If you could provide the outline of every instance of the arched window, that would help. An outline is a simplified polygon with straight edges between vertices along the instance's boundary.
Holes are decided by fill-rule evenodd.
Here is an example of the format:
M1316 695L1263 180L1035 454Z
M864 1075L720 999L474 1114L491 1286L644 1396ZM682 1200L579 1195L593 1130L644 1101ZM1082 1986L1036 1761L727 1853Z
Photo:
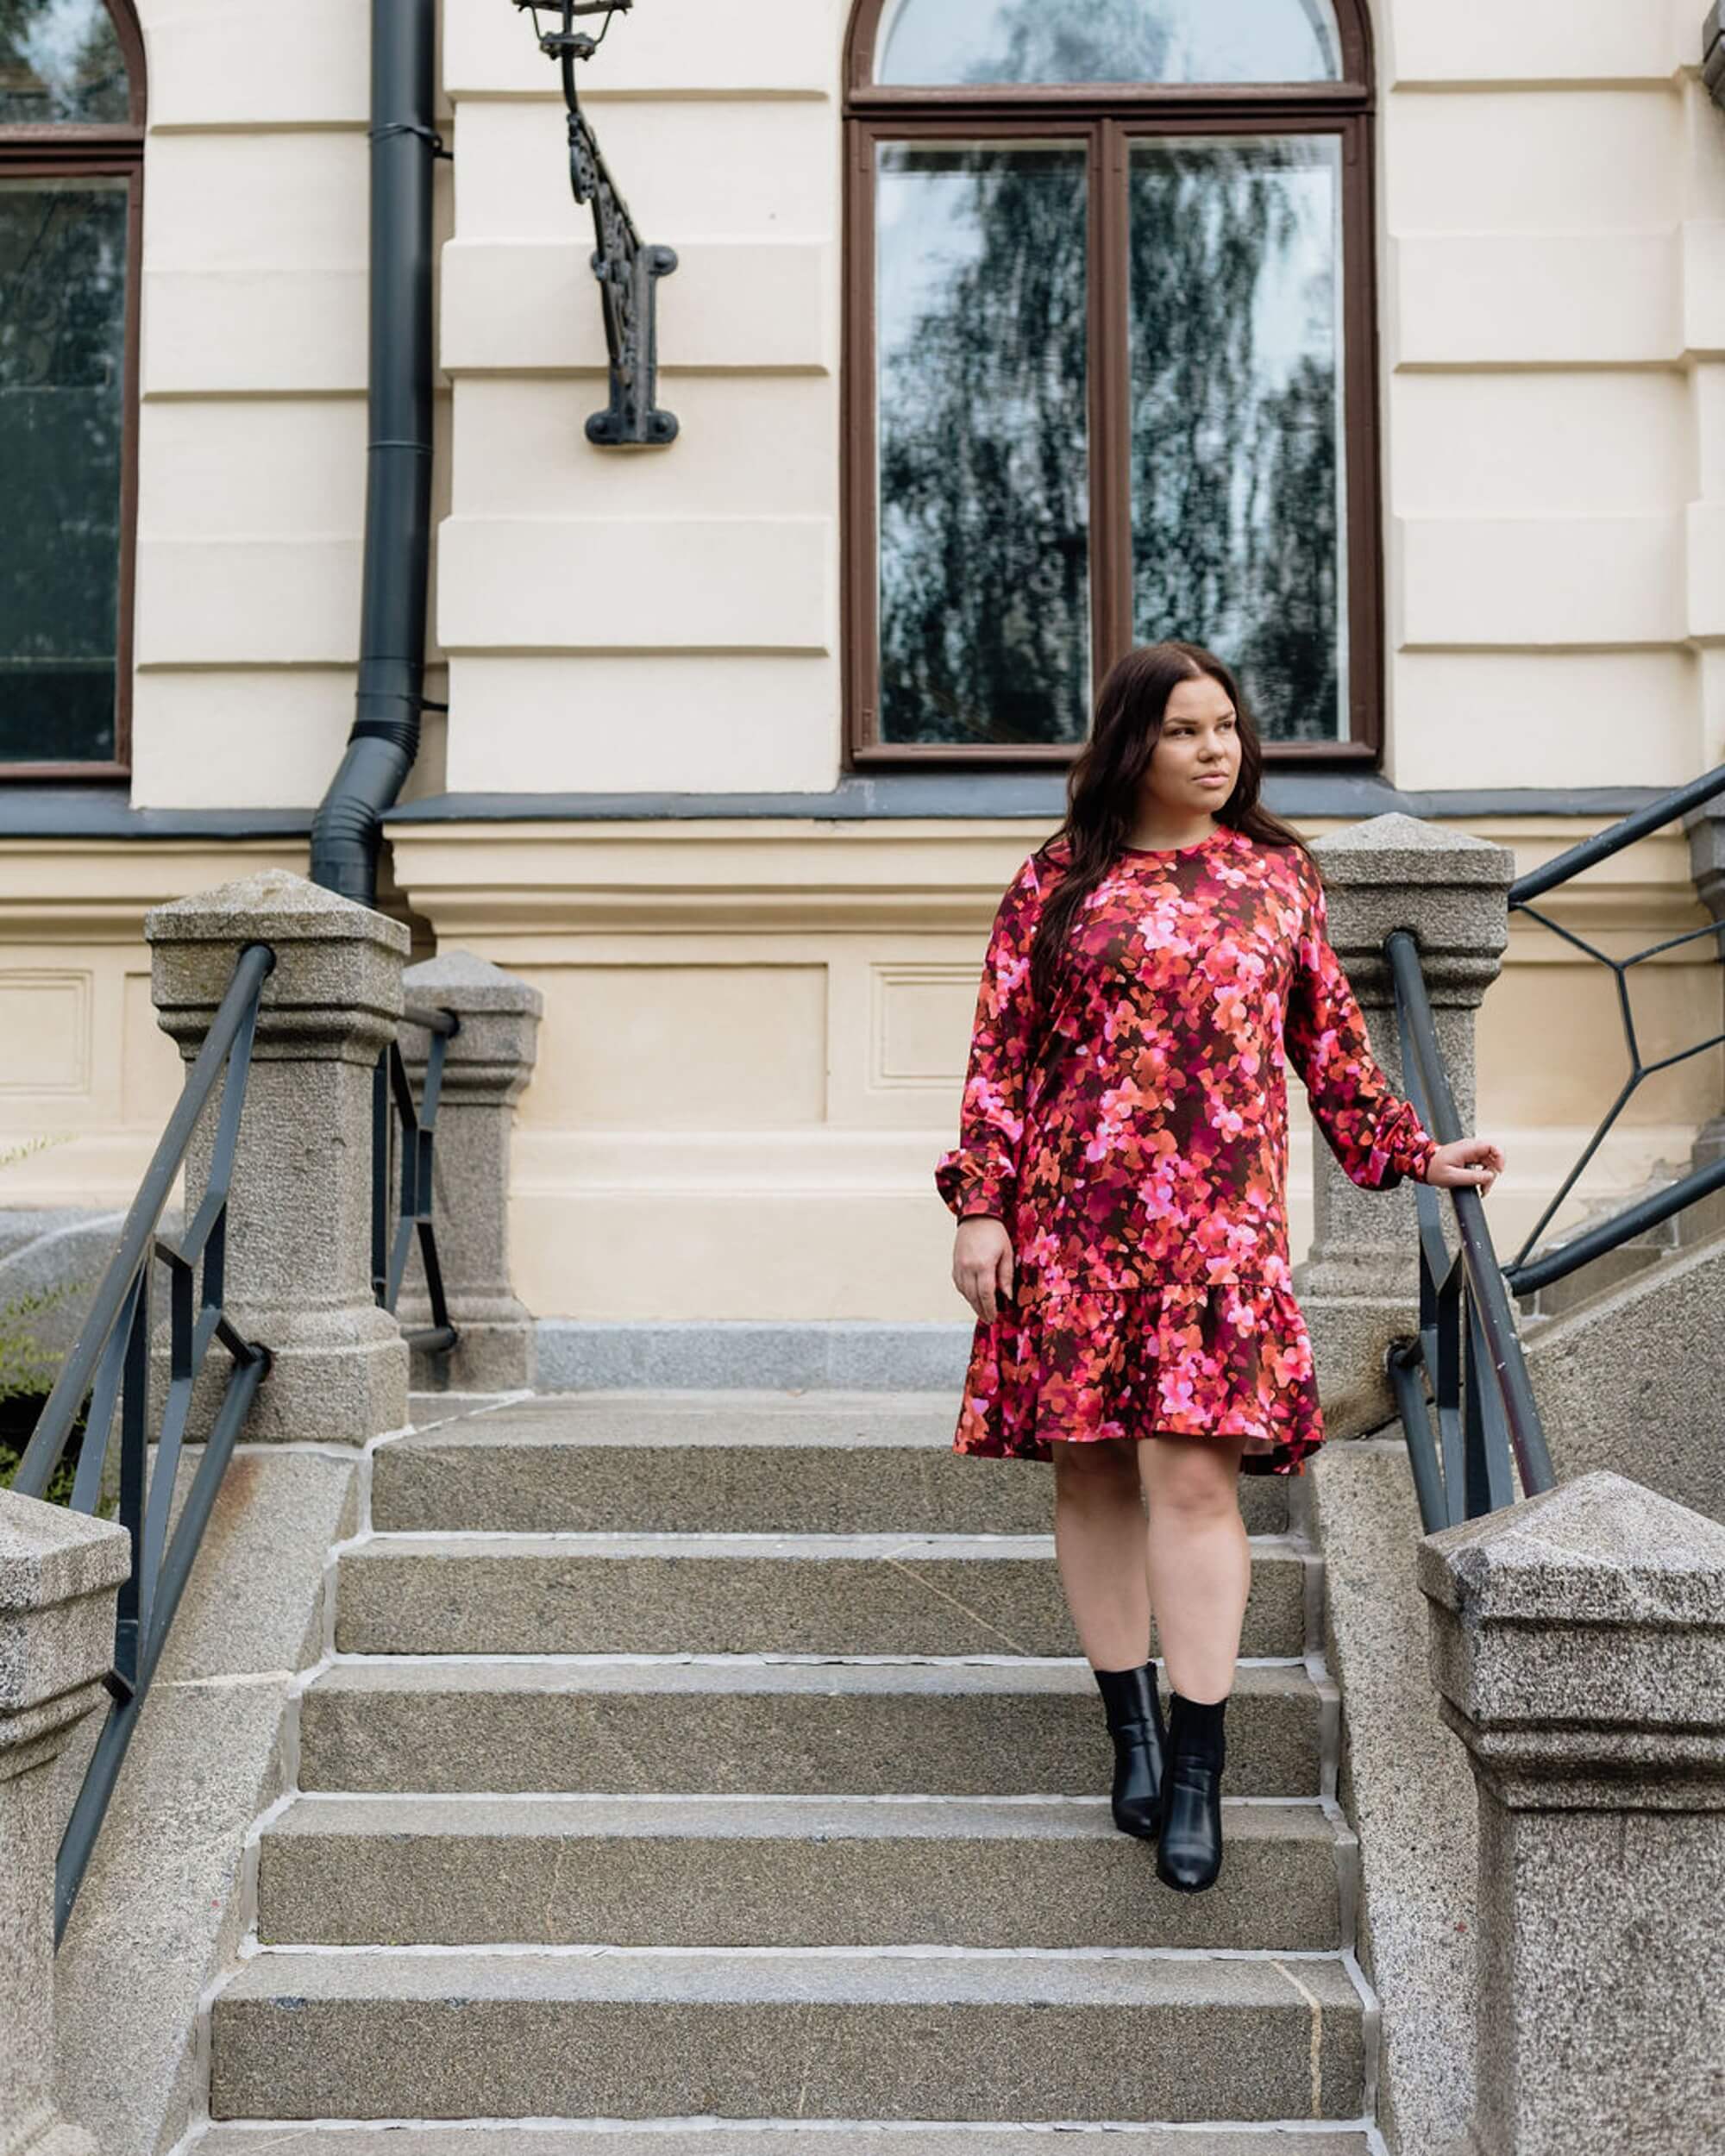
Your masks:
M1274 757L1370 760L1378 741L1380 609L1371 232L1371 70L1364 9L1346 0L858 0L847 55L846 646L852 760L857 763L1064 763L1085 738L1095 686L1122 650L1168 636L1207 642L1235 664Z
M143 49L128 0L0 0L0 771L8 776L95 775L122 770L127 761L137 293L144 110Z

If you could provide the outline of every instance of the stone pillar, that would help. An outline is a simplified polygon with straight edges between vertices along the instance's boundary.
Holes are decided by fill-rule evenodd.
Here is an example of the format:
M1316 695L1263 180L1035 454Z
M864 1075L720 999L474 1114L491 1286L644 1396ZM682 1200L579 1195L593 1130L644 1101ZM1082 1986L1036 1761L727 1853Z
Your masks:
M1725 1528L1615 1474L1596 1471L1491 1515L1428 1537L1419 1550L1420 1584L1429 1600L1431 1664L1444 1718L1468 1746L1480 1807L1476 2106L1471 2145L1479 2156L1704 2156L1725 2134L1725 2009L1719 1962L1725 1907Z
M1394 1083L1403 1088L1392 980L1383 946L1392 929L1408 927L1418 937L1437 1031L1465 1132L1471 1131L1475 1094L1474 1012L1498 969L1507 939L1507 890L1515 873L1511 852L1472 837L1394 812L1327 834L1313 843L1326 883L1330 939L1360 1004L1377 1058ZM1319 1131L1314 1129L1314 1231L1309 1257L1295 1271L1295 1286L1309 1325L1328 1435L1346 1438L1378 1427L1395 1413L1383 1359L1390 1340L1417 1327L1418 1248L1413 1183L1389 1191L1364 1190L1350 1181Z
M66 2120L53 2097L53 1876L62 1817L53 1800L52 1767L84 1717L108 1703L100 1679L112 1660L116 1589L130 1569L129 1536L119 1526L0 1490L0 2156L97 2156L94 2138Z
M403 982L409 1004L454 1012L461 1029L448 1043L435 1144L434 1207L437 1250L452 1320L461 1337L451 1354L414 1357L414 1383L423 1388L491 1392L532 1387L536 1372L536 1333L532 1318L511 1291L507 1256L511 1141L515 1105L533 1074L543 998L537 989L473 954L448 951L409 969ZM405 1279L397 1315L410 1329L431 1321L417 1251ZM403 1025L403 1054L417 1098L421 1098L430 1036L419 1027Z
M145 918L159 1020L190 1062L203 1041L242 946L267 943L277 956L263 992L228 1216L227 1302L235 1325L270 1349L273 1360L242 1433L246 1438L361 1443L406 1422L408 1357L395 1319L375 1304L371 1284L372 1076L378 1055L398 1028L409 932L403 924L285 872L267 871L154 910ZM191 1219L207 1184L215 1116L204 1115L186 1164L186 1218ZM213 1387L206 1384L193 1428L205 1430ZM226 1359L213 1347L206 1373Z

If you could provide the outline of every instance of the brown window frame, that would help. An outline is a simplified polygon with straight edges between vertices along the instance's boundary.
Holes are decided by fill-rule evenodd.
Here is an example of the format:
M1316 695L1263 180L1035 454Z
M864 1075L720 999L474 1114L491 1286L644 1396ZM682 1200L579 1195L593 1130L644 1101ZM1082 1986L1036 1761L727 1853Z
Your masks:
M1267 763L1374 768L1382 759L1384 643L1374 176L1374 81L1369 21L1358 0L1336 0L1343 79L1303 85L919 87L880 85L872 80L877 34L888 0L856 0L845 53L841 473L842 530L841 610L847 763L850 768L1065 766L1084 744L912 744L879 739L878 505L875 499L875 149L876 143L997 135L1008 125L1015 139L1057 138L1085 146L1088 179L1088 403L1093 688L1132 641L1126 442L1129 436L1126 309L1128 145L1135 136L1322 133L1338 138L1341 148L1343 432L1346 456L1349 735L1329 741L1264 743Z
M0 176L5 179L89 176L124 178L128 182L127 278L124 329L114 756L112 760L28 761L0 759L0 784L17 780L113 781L130 775L133 626L137 488L143 175L147 100L144 42L130 0L104 0L128 66L129 118L125 124L66 123L39 127L0 125Z

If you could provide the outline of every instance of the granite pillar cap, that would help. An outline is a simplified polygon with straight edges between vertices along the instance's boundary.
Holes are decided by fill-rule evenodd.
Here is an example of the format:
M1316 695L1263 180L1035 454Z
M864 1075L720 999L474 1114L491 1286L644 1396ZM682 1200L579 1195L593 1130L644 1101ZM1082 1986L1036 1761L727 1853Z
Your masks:
M444 1007L461 1012L542 1016L544 1002L540 990L475 954L455 949L408 968L404 975L404 987L410 1000L422 1006Z
M1515 858L1512 849L1447 826L1440 826L1397 812L1381 814L1324 834L1312 842L1313 851L1320 860L1327 885L1458 884L1491 888L1507 887L1515 878Z
M1546 1623L1595 1626L1725 1626L1725 1527L1615 1472L1594 1471L1504 1510L1428 1536L1419 1548L1419 1584L1432 1601L1458 1614L1465 1625Z
M145 937L149 943L343 940L373 942L405 956L411 938L405 924L282 869L267 869L150 909L143 920Z
M111 1639L111 1605L104 1598L127 1577L131 1567L130 1538L121 1526L9 1491L0 1491L0 1718L24 1715L41 1703L88 1683L106 1667Z

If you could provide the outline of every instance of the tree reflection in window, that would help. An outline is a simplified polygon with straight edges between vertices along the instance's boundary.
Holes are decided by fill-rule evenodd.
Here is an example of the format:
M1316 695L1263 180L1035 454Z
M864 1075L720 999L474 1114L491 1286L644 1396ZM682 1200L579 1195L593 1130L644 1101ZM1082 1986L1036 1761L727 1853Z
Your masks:
M1261 83L1333 80L1339 75L1337 25L1331 0L1069 0L1064 6L1042 0L902 0L884 27L875 78L879 83L927 85Z
M142 150L126 51L105 0L0 0L0 473L4 473L7 514L0 524L0 761L22 766L112 765L122 751L122 496L128 428L128 316L132 196Z
M1339 150L1333 137L1135 141L1130 171L1130 338L1132 537L1134 636L1145 642L1176 635L1209 644L1233 658L1265 734L1279 739L1326 739L1345 731L1341 482L1338 298Z
M1343 338L1344 146L1358 176L1368 141L1369 66L1356 19L1345 41L1334 0L902 0L880 11L868 105L860 116L874 174L875 393L877 648L857 661L860 747L1051 747L1083 739L1094 676L1128 643L1180 636L1208 642L1235 661L1266 737L1292 743L1346 740L1370 725L1369 685L1376 674L1376 562L1350 585L1348 515L1365 512L1373 454L1365 358ZM1125 287L1088 293L1087 277L1102 264ZM1201 118L1179 91L1214 84ZM1367 204L1354 186L1345 215L1358 220ZM1318 111L1302 85L1328 85ZM1255 85L1229 110L1232 84Z
M126 61L104 0L0 0L0 126L126 122L129 110L129 83Z
M91 176L74 181L0 179L0 469L5 472L9 511L0 530L0 757L13 761L111 760L116 753L116 674L127 232L127 181Z
M1089 648L1085 157L1079 148L884 145L880 153L876 202L881 733L893 742L1057 742L1082 739L1087 725Z

